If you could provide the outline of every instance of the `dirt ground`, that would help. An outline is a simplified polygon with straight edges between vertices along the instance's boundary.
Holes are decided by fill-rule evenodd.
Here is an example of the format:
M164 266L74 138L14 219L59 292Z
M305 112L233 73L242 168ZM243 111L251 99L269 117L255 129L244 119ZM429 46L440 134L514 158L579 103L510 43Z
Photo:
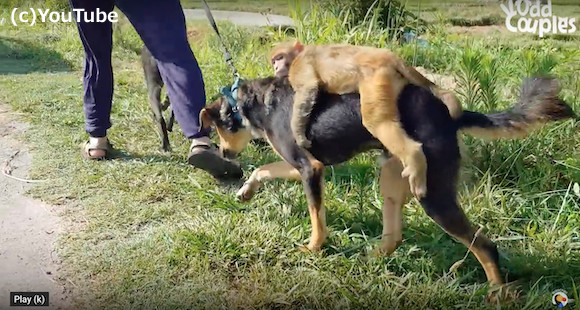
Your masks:
M2 171L9 171L12 176L19 178L26 179L31 165L31 156L27 148L20 140L21 136L26 130L27 126L15 120L12 116L7 105L0 103L0 309L17 309L21 307L10 307L10 292L49 292L50 307L42 309L67 309L70 301L68 291L61 283L65 282L59 276L59 260L55 251L55 243L62 229L61 220L55 208L24 196L25 191L33 184L2 175Z

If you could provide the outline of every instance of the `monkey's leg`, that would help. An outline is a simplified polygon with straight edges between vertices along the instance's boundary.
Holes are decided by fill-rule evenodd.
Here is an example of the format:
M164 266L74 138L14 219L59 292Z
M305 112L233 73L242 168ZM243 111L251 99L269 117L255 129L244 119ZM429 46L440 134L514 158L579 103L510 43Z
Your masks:
M441 88L436 87L431 90L446 106L448 110L450 115L454 120L459 118L463 112L462 107L459 102L457 98L453 92L445 90Z
M254 170L251 175L237 193L236 196L242 201L247 201L251 199L256 191L258 190L262 182L280 178L291 180L300 180L300 172L285 161L281 161L264 165Z
M395 156L403 163L404 169L402 173L402 177L408 177L411 192L419 198L424 197L427 193L426 179L427 167L426 159L422 149L422 144L410 138L402 127L398 117L397 101L398 95L406 84L405 80L401 78L393 68L384 67L376 70L375 74L371 77L364 78L360 83L359 89L361 101L361 111L363 124L369 131L376 138Z
M312 142L308 140L306 136L306 130L310 119L310 115L312 111L318 95L318 79L312 66L305 65L301 71L297 74L294 74L294 70L291 71L291 76L290 81L295 91L292 115L291 120L291 129L298 145L305 148L309 148Z
M402 59L397 59L396 64L398 72L406 78L409 82L418 86L429 88L438 98L442 100L447 107L450 115L453 119L457 119L462 113L462 108L453 92L445 90L439 87L434 83L419 72L412 66L407 66Z
M409 191L408 182L401 177L401 173L403 169L401 162L396 158L391 158L386 161L381 168L380 177L380 191L383 198L382 214L383 224L383 229L381 239L381 243L378 250L378 254L384 255L388 255L392 254L402 241L402 206L407 198Z

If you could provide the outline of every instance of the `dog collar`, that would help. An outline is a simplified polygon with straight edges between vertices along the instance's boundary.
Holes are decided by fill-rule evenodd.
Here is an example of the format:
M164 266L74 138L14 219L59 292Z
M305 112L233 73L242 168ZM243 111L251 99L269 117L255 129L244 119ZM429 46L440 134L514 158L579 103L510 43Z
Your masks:
M242 117L239 111L239 109L237 103L237 93L239 85L241 79L237 76L233 84L229 87L227 86L221 89L220 93L225 97L232 110L234 119L239 122L240 127L243 127L242 122Z

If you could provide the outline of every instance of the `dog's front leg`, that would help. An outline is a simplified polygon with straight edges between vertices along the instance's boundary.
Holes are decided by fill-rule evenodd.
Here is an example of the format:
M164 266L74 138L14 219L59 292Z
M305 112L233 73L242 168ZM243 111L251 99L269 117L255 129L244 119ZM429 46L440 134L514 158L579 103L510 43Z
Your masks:
M236 195L240 201L247 201L251 199L260 186L262 182L280 178L290 180L300 180L301 176L299 171L286 162L282 161L264 165L254 170L249 178L239 190Z
M309 166L302 166L301 171L301 176L305 191L308 203L308 208L311 221L312 231L309 244L305 248L311 252L319 252L322 246L325 242L328 236L326 224L325 211L323 204L324 182L324 166L319 160L311 160Z

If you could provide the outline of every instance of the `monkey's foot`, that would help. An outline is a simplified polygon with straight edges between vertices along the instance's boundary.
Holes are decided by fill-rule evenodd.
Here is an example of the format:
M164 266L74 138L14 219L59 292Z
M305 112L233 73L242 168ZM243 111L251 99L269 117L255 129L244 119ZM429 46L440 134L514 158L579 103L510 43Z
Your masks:
M298 137L296 139L297 144L301 147L305 148L306 149L310 148L312 144L311 141L304 137L303 138L299 137Z
M401 174L402 178L408 178L411 192L419 199L425 197L427 193L427 186L426 169L417 170L414 166L409 165L405 167Z

